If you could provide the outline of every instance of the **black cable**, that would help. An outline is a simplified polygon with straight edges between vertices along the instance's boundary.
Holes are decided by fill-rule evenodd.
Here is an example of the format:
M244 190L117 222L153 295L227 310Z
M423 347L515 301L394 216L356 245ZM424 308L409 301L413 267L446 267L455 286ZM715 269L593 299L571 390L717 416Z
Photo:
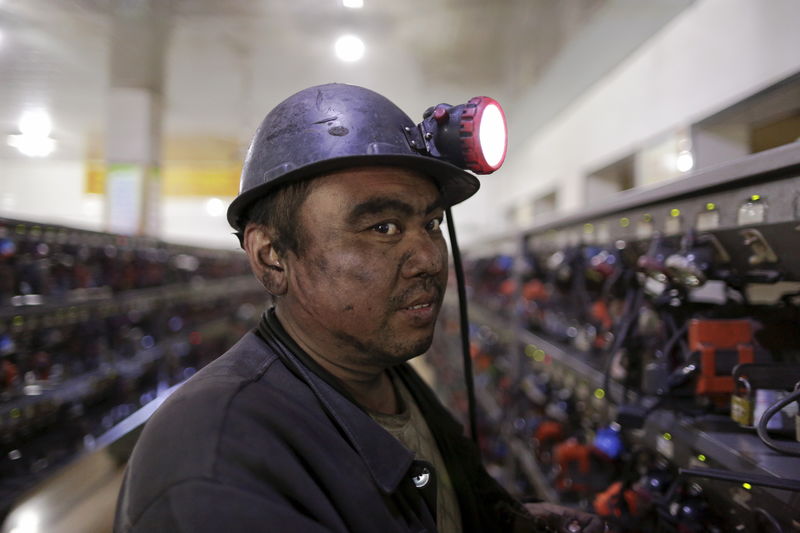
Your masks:
M791 394L770 406L765 410L757 425L757 433L760 439L769 447L779 452L791 455L800 456L800 445L789 446L778 442L769 437L767 430L767 424L771 418L785 407L791 403L800 400L800 390L796 390Z
M673 330L673 333L664 346L662 353L665 358L669 361L669 358L676 345L684 338L688 330L690 321L686 320L681 327Z
M591 303L591 297L587 288L586 269L586 263L584 255L584 249L580 246L574 250L574 255L569 262L573 273L572 278L572 287L570 300L574 310L573 315L577 320L584 323L588 322L588 313Z
M613 270L611 275L604 281L601 291L601 298L606 301L612 299L610 295L613 288L623 275L625 270L621 254L617 251L613 251L616 266Z
M450 207L446 208L447 225L456 277L459 305L459 313L465 383L468 403L468 417L471 438L476 444L478 441L476 414L476 406L472 364L469 346L469 323L467 309L465 281L461 256L456 237L453 217Z
M630 292L626 296L626 301L622 316L618 324L613 343L608 352L603 372L603 387L607 394L612 398L610 389L611 385L611 375L615 354L624 346L628 339L631 329L638 320L639 310L644 301L642 287L634 287L632 296ZM620 401L624 403L624 397L620 397Z

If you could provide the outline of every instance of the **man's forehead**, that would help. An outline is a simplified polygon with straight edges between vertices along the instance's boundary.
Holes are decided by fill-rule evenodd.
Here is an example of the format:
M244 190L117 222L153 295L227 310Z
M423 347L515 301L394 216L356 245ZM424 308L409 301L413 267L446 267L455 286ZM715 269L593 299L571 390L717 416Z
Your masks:
M322 175L315 179L317 185L329 189L340 189L344 192L359 197L400 193L402 195L407 195L409 189L413 189L413 196L422 196L427 198L428 202L441 199L441 193L435 180L422 172L402 167L382 166L369 166L344 169Z

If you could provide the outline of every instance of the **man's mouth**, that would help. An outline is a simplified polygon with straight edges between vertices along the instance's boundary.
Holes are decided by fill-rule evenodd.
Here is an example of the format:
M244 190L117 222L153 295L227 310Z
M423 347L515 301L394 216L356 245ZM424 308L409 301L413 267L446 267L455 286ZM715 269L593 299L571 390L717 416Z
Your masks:
M393 307L398 310L422 313L428 310L432 312L438 307L442 299L442 289L438 286L434 284L429 284L426 286L417 286L408 288L396 298Z

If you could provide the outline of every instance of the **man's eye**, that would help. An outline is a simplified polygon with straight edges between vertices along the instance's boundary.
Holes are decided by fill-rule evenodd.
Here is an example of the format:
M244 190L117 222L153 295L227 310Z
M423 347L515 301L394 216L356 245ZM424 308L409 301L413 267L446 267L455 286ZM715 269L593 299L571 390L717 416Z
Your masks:
M397 224L389 222L385 222L376 225L372 228L375 232L386 235L395 235L400 233L400 230Z
M440 231L442 222L442 218L435 218L428 222L427 226L427 230L431 232L436 232Z

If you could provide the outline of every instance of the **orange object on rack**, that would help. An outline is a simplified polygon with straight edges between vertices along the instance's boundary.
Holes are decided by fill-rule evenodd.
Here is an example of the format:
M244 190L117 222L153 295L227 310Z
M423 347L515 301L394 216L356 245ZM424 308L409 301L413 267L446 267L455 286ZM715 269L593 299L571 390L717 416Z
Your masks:
M555 446L553 450L553 462L560 467L559 472L555 481L555 486L557 490L572 490L578 492L584 492L588 489L588 485L581 479L575 479L572 474L578 474L581 478L588 474L591 466L590 457L592 450L591 446L580 443L576 438L571 438Z
M517 285L516 280L512 278L508 278L501 283L498 289L499 294L506 296L512 296L516 290Z
M624 503L627 507L627 513L634 516L638 516L638 504L636 492L631 489L627 489L623 491L623 486L621 481L617 481L612 484L604 491L597 494L593 502L594 511L601 517L607 519L623 517L623 505L622 498L624 498Z
M603 300L596 300L591 306L591 315L593 319L599 323L602 328L606 331L610 330L613 324L613 321L610 314L608 306Z
M533 279L524 284L522 291L523 297L528 301L545 302L549 300L549 292L543 283L537 279Z
M560 442L563 438L563 433L564 429L562 423L552 420L544 420L539 425L533 437L541 443L550 442Z
M696 393L700 395L726 395L732 393L734 389L732 370L738 364L754 362L754 354L752 325L749 320L729 319L710 320L706 319L693 319L690 323L688 335L690 350L700 352L700 375L696 384ZM720 360L723 351L735 352L735 356L724 362Z

